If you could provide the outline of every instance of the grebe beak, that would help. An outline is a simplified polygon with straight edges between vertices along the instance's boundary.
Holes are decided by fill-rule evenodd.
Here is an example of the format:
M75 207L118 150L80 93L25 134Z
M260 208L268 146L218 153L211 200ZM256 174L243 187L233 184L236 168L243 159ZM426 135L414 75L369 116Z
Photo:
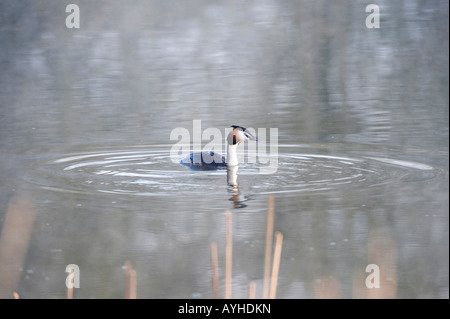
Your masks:
M258 142L258 138L247 131L245 131L244 134L248 139Z

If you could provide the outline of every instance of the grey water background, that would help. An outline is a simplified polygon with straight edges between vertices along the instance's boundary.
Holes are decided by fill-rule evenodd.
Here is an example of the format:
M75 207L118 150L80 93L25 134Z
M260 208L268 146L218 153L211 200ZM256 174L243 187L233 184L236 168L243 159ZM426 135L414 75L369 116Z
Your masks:
M416 298L449 298L449 181L448 177L449 141L448 1L267 1L79 1L81 28L72 30L65 27L67 1L0 1L0 227L4 224L11 199L30 201L35 217L30 242L16 289L22 298L65 298L66 264L77 264L81 270L80 288L75 290L75 298L122 298L124 289L123 264L128 259L138 274L138 298L211 298L210 242L218 243L220 286L223 298L225 235L225 209L233 211L233 298L247 298L249 282L256 282L257 296L261 294L268 194L275 195L275 229L284 235L277 298L307 298L320 297L365 298L374 293L363 286L368 263L380 265L381 297ZM192 120L201 120L203 129L214 127L221 131L233 124L257 128L279 128L278 172L271 175L258 175L257 164L244 163L237 174L241 192L237 205L226 186L225 172L193 172L171 161L168 155L176 141L170 139L171 130L181 126L192 132ZM366 29L366 6L372 2L380 6L380 29Z

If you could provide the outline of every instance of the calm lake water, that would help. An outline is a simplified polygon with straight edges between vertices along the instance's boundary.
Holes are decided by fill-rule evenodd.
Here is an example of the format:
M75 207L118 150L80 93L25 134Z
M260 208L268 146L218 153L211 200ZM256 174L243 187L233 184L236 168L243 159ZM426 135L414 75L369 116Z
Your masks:
M232 297L247 298L250 281L256 283L256 297L262 293L268 196L275 196L274 230L284 234L276 298L360 298L383 297L406 298L449 298L449 1L322 1L131 1L79 1L80 29L66 28L66 1L0 1L0 297L9 298L14 290L23 298L66 298L66 265L77 264L80 270L80 288L74 290L74 298L122 298L124 294L124 264L128 260L137 273L137 298L212 298L210 243L218 243L220 297L224 297L226 209L231 211L233 243ZM264 163L244 161L237 172L238 190L227 187L227 170L193 171L177 163L170 153L177 141L170 138L174 128L184 128L193 135L194 120L201 120L202 131L214 127L222 134L233 124L267 131L266 139L258 142L269 150L269 128L278 128L278 148L276 173L261 174ZM380 6L380 28L366 28L366 6L372 2ZM366 288L369 264L378 265L380 288ZM238 149L243 156L255 145L250 141ZM202 148L211 141L206 136Z

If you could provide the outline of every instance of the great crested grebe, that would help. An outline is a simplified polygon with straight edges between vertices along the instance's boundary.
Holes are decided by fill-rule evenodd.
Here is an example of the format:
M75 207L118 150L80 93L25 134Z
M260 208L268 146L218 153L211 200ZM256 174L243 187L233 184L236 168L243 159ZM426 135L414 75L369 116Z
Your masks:
M180 164L190 167L191 169L208 170L217 169L223 167L233 167L238 165L238 160L236 150L238 145L248 139L258 141L258 138L253 135L244 127L236 125L231 125L232 129L227 137L227 152L226 157L212 151L205 151L196 153L192 153L181 160Z

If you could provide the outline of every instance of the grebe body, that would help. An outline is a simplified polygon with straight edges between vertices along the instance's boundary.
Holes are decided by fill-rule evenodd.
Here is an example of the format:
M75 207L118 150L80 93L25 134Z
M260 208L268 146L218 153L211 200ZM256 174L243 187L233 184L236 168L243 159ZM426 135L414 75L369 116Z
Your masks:
M238 164L236 149L239 144L248 139L258 141L257 137L253 136L247 129L241 126L231 125L232 129L227 137L227 153L226 157L212 151L207 151L192 153L181 160L180 164L184 165L192 169L205 170L219 169L220 168L237 166Z
M191 169L206 170L212 170L227 167L226 158L220 154L216 153L212 151L205 151L203 152L192 153L181 160L180 164L190 167Z

